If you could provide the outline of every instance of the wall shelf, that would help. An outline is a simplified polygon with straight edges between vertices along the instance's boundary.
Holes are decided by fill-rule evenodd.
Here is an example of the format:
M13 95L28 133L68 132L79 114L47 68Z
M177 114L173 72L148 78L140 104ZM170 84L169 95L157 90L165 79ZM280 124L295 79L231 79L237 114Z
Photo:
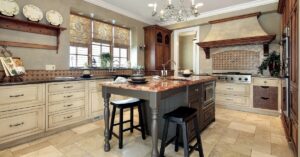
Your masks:
M11 17L7 17L2 15L0 15L0 28L18 31L32 33L46 35L51 36L55 36L57 40L56 46L46 45L37 44L31 43L25 43L9 41L0 41L0 44L3 46L24 47L22 48L34 48L41 49L56 50L58 54L58 51L60 42L59 37L62 31L66 30L66 28L44 24L43 24L36 22L22 20Z

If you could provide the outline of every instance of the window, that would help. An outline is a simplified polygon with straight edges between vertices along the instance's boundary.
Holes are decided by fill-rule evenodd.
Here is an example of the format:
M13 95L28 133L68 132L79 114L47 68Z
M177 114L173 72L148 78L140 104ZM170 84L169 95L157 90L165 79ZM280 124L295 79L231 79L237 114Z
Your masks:
M101 62L101 55L104 54L108 54L112 51L110 50L111 45L103 43L101 43L93 42L92 45L92 66L95 67L102 67Z
M121 67L125 68L127 67L128 53L128 49L126 48L122 48L114 47L113 52L113 67Z
M85 67L88 63L88 48L86 47L82 47L70 46L70 67L77 67L81 68Z
M126 28L110 24L78 15L71 14L70 17L70 67L76 68L93 67L109 67L111 64L115 67L127 67L127 62L129 58L130 38L130 30Z

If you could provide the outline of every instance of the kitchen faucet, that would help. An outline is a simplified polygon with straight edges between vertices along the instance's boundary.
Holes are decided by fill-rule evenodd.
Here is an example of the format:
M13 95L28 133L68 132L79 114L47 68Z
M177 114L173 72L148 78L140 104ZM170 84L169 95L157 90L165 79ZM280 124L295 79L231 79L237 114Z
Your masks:
M174 60L170 60L166 62L167 63L162 64L163 69L161 73L161 75L165 78L168 74L167 75L166 65L171 64L169 63L174 63L172 64L176 65L176 62Z
M109 68L109 72L116 72L116 69L115 71L113 64L114 66L115 61L116 62L120 63L118 62L120 61L114 60L111 65L111 68ZM120 64L119 67L117 68L120 68Z

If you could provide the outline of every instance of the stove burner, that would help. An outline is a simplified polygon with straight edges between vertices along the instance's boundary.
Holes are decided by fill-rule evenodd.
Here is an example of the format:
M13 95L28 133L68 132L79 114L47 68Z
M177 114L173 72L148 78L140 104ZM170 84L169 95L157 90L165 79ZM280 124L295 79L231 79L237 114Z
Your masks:
M227 72L229 73L214 73L213 76L216 76L217 80L219 81L233 83L251 83L251 74L247 73L231 72Z

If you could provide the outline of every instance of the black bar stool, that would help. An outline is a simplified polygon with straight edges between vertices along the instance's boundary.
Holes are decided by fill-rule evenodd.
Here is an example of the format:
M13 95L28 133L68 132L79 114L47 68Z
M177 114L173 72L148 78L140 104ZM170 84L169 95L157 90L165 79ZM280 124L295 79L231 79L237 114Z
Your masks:
M204 157L202 145L198 123L197 116L197 110L193 108L185 107L180 107L176 109L175 110L165 114L163 117L165 119L165 123L164 127L162 140L160 152L160 157L164 157L165 147L166 147L175 140L175 150L177 153L179 145L178 140L180 126L182 129L183 142L184 150L184 157L188 157L195 149L199 151L199 155L200 157ZM188 132L187 123L191 121L193 120L195 135L197 142L194 146L189 146L188 137ZM174 137L167 141L169 123L171 122L176 124L176 134Z
M129 131L129 129L131 133L135 129L141 131L143 140L144 139L146 139L145 135L144 120L143 114L142 111L142 107L143 101L139 99L133 98L128 98L130 99L116 101L112 101L111 103L113 106L111 121L109 136L109 139L111 139L113 135L119 139L119 148L122 149L123 145L123 132ZM139 117L139 125L134 126L134 108L137 107L138 107ZM126 108L130 108L130 120L123 121L123 113L124 109L128 109ZM120 110L120 116L119 123L114 123L115 118L116 108L119 108ZM115 125L119 125L119 135L115 134L113 131L114 126L117 126ZM130 122L130 127L125 129L123 129L123 124Z

